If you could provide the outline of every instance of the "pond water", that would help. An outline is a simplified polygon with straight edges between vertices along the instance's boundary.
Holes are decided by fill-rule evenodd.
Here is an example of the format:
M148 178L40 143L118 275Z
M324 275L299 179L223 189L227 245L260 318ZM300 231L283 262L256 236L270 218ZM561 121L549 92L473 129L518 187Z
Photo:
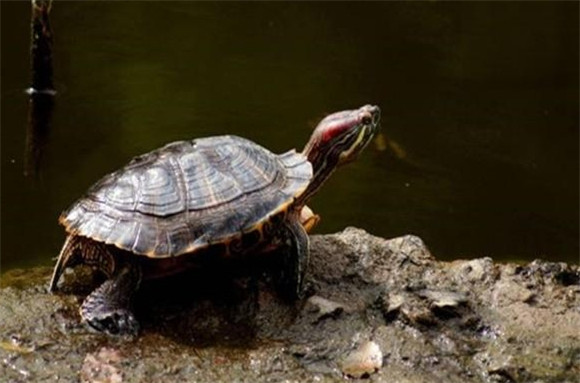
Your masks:
M57 216L99 178L129 161L133 157L175 140L230 133L249 138L276 152L303 147L316 123L324 114L369 103L380 105L383 117L382 132L388 140L371 145L358 161L338 171L310 204L323 218L317 233L329 233L353 225L387 238L409 233L421 236L439 259L490 256L497 260L530 260L537 258L578 262L579 244L578 2L378 3L342 3L54 2L53 7L55 106L37 177L24 176L28 97L23 90L30 86L30 2L2 2L1 69L1 173L1 259L3 269L52 263L65 237Z

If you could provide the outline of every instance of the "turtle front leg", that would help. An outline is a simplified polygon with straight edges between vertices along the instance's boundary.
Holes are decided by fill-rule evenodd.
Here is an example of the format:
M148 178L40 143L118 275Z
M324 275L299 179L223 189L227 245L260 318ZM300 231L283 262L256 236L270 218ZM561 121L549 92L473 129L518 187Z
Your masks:
M141 267L134 262L128 261L118 267L109 280L107 280L99 287L86 297L80 309L81 316L90 326L99 331L105 332L112 335L136 335L139 330L139 324L134 315L131 309L133 295L139 286L141 279Z
M309 258L309 238L304 228L298 219L291 219L284 223L281 229L281 239L285 242L281 250L283 254L281 273L279 282L280 286L280 294L286 299L293 301L303 297L304 278Z

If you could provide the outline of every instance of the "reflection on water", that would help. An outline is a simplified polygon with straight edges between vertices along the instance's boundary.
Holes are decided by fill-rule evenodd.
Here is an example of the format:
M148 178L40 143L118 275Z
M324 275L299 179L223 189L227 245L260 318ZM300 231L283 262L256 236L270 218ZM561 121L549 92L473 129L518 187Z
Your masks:
M54 4L51 14L55 37L53 51L58 108L53 111L50 141L43 154L43 168L37 183L22 174L27 120L27 97L22 91L29 85L29 55L30 3L2 2L2 36L2 266L7 267L51 263L65 237L56 217L95 181L138 155L175 140L228 133L250 138L276 152L303 147L315 123L326 113L372 102L382 108L384 142L370 147L357 162L337 172L310 205L323 217L318 232L331 232L353 224L385 238L412 232L422 237L439 258L491 256L497 259L546 259L578 261L578 3L310 3L66 2Z

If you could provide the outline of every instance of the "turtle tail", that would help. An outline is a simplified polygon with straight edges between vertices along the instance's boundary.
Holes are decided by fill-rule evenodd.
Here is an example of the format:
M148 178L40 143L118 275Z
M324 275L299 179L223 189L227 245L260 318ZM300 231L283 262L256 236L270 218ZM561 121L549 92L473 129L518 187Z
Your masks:
M64 269L69 266L72 266L74 256L78 248L78 244L77 237L71 233L66 239L57 260L50 283L49 287L49 291L53 293L56 289L56 286Z

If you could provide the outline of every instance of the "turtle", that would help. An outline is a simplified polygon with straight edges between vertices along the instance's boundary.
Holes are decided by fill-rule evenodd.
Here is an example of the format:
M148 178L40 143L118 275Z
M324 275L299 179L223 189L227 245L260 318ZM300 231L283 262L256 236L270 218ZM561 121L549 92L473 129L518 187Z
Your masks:
M113 335L133 335L139 332L139 324L132 310L132 299L142 280L169 276L192 267L200 257L237 257L277 249L281 257L280 294L293 301L302 298L305 272L309 256L309 232L320 219L306 204L338 166L352 161L367 145L379 128L380 110L378 106L366 105L359 108L330 114L320 121L302 152L291 150L281 154L275 154L250 140L232 135L215 136L175 142L134 158L124 167L105 176L97 182L79 199L60 215L59 222L65 228L67 236L56 262L49 287L49 292L55 292L64 269L82 264L93 267L104 274L105 281L86 296L79 309L82 320L95 330Z

